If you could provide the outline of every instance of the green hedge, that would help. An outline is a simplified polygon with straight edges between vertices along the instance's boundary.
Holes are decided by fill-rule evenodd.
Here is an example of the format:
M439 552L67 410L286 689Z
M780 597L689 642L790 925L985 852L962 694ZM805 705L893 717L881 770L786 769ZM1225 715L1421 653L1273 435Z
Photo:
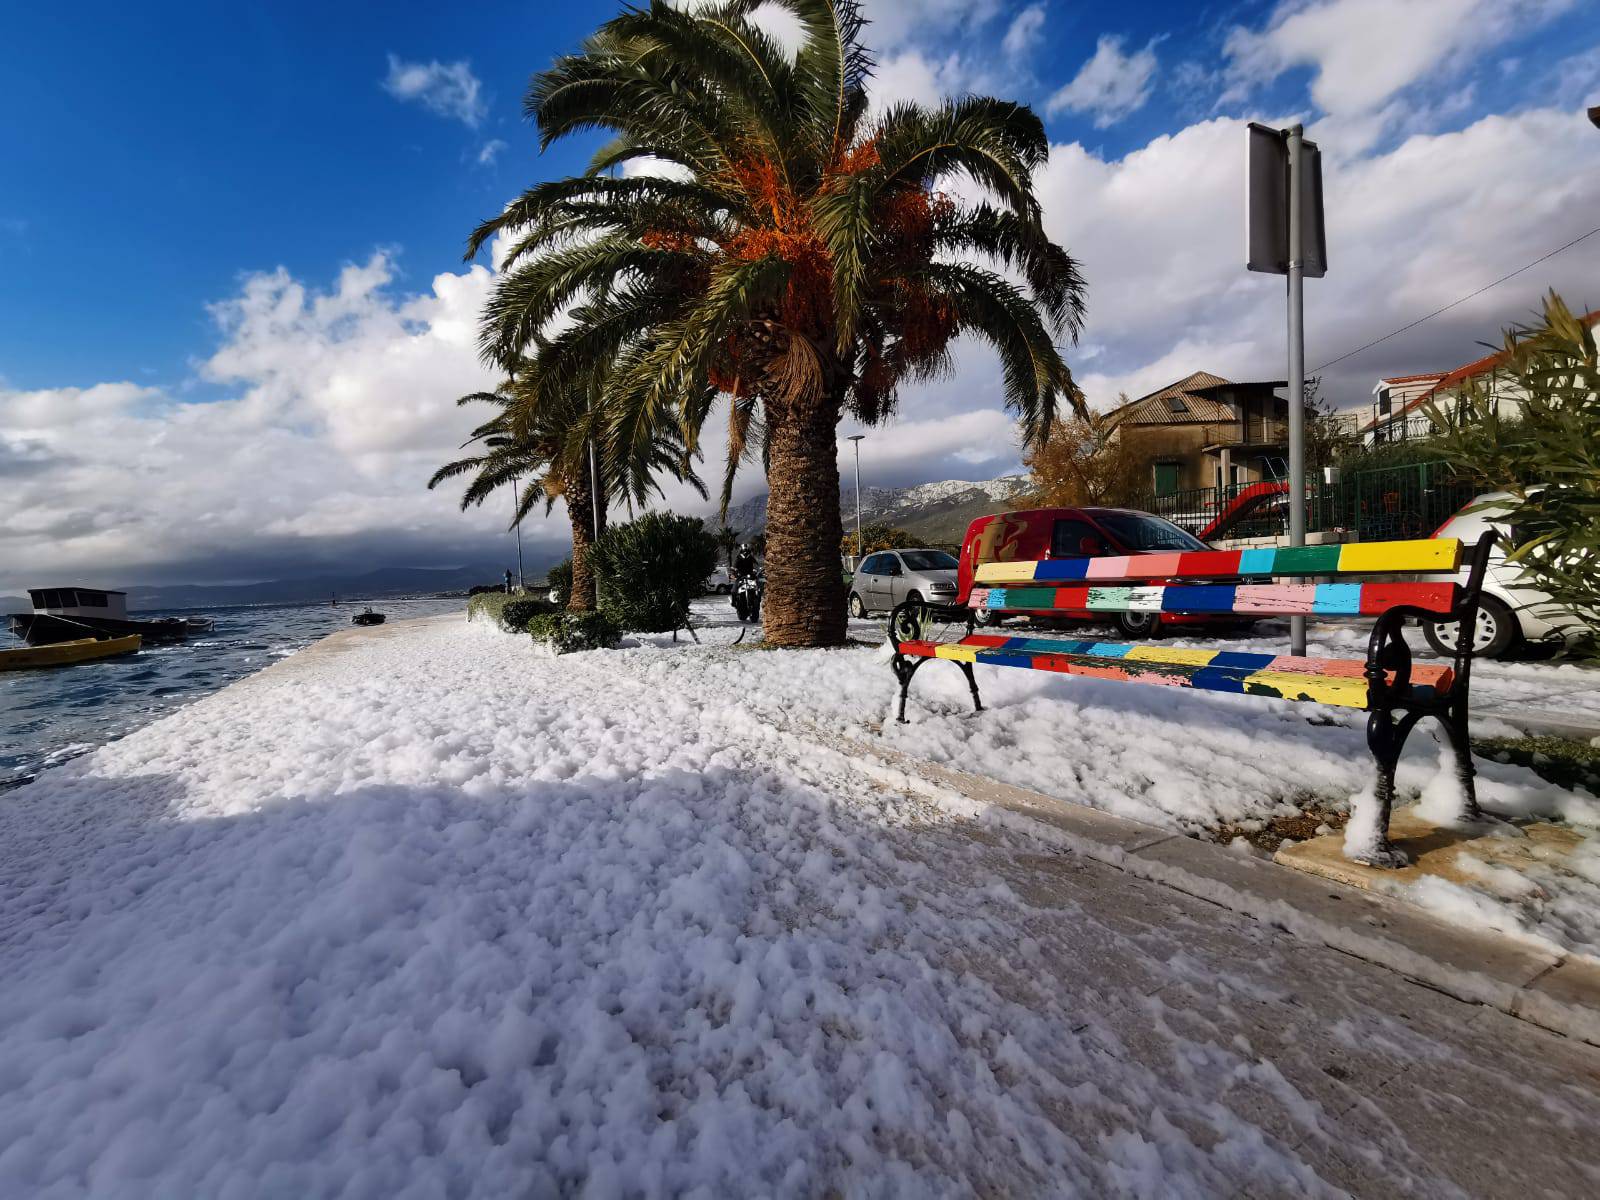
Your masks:
M493 621L504 631L514 633L523 632L531 618L557 611L557 607L545 599L533 596L494 592L480 594L469 599L468 612L470 620L484 619Z
M526 622L526 631L537 641L547 644L558 654L615 647L622 632L615 622L603 613L591 612L578 613L555 611L534 616Z
M572 584L572 563L570 557L548 569L546 580L548 589L558 595L557 602L564 605L570 599Z
M699 518L652 512L628 523L609 527L589 551L597 581L599 607L625 629L642 632L666 632L687 626L691 598L699 594L707 577L716 569L720 553L715 539Z

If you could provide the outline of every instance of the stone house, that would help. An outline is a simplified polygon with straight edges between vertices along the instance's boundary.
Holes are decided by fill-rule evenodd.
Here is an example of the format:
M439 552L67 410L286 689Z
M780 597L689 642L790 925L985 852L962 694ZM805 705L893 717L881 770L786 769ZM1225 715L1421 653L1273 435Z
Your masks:
M1139 460L1149 464L1148 488L1159 496L1192 489L1240 485L1280 476L1287 451L1287 400L1275 393L1286 381L1232 382L1208 372L1200 371L1112 410L1103 417L1113 439L1130 447Z

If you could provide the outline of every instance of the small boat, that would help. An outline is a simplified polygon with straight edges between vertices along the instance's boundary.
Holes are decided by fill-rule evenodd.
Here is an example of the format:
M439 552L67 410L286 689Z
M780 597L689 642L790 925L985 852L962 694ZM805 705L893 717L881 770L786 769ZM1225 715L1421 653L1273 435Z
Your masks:
M35 646L82 640L87 636L116 638L138 633L149 643L181 642L198 629L203 618L163 618L139 620L128 617L125 592L77 587L28 590L34 611L8 615L11 632L29 644Z
M386 619L385 614L373 611L369 608L361 613L355 615L352 619L353 624L359 626L374 626L383 624Z
M61 666L94 661L136 652L142 645L142 635L133 634L122 637L105 639L85 638L39 646L0 650L0 671Z

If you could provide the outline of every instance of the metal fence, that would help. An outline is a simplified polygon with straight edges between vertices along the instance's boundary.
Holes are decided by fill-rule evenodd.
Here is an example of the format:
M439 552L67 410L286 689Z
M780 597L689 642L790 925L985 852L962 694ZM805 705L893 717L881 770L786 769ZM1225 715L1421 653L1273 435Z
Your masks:
M1426 537L1469 502L1475 493L1474 486L1458 477L1445 462L1432 462L1346 473L1334 479L1316 477L1307 482L1307 530L1311 532L1350 532L1364 542ZM1220 488L1191 489L1160 495L1149 493L1132 501L1130 507L1153 512L1196 534L1209 525L1245 490L1255 484L1237 484ZM1288 533L1287 495L1274 496L1214 536L1232 538L1277 537Z

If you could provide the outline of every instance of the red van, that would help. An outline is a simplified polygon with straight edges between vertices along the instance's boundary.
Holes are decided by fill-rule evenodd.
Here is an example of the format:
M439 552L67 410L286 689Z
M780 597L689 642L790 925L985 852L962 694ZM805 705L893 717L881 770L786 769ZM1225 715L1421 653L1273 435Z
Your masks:
M967 529L961 549L956 603L966 605L971 595L977 565L987 562L1116 556L1210 550L1210 546L1169 521L1149 513L1121 508L1084 507L1023 510L976 518ZM1110 617L1126 637L1148 637L1167 625L1239 627L1238 617L1145 612L1093 613L1086 610L981 609L979 615L984 624L998 624L1006 615L1074 619L1102 623Z

